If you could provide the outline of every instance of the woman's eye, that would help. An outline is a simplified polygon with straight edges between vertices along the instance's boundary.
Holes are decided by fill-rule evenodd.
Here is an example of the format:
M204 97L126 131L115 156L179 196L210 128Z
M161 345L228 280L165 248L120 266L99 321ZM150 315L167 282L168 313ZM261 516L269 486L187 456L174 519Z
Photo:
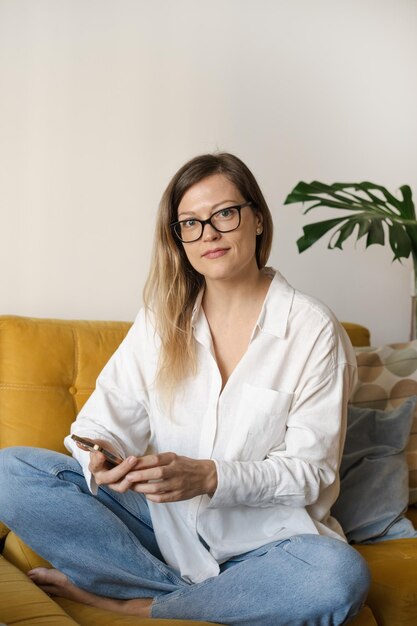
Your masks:
M195 221L197 220L188 220L181 223L183 229L189 229L195 227L197 222Z
M227 219L231 217L234 213L234 209L230 208L231 209L225 209L221 211L217 214L218 218L223 219Z

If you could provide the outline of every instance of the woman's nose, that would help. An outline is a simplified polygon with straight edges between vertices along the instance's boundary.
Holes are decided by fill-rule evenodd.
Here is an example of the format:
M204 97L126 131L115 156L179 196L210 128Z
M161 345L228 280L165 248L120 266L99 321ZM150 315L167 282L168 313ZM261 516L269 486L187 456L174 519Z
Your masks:
M213 227L211 224L208 223L204 225L203 233L202 237L204 241L210 241L218 239L220 237L220 233L215 229Z

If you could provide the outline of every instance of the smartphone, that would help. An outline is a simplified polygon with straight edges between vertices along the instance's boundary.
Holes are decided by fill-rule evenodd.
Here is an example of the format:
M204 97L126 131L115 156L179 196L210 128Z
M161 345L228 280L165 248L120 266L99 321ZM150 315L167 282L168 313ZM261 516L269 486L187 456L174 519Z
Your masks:
M79 443L83 446L88 450L92 452L100 452L105 456L107 461L113 465L117 465L121 463L123 459L115 455L108 450L104 448L98 444L78 436L72 433L71 437L74 441Z

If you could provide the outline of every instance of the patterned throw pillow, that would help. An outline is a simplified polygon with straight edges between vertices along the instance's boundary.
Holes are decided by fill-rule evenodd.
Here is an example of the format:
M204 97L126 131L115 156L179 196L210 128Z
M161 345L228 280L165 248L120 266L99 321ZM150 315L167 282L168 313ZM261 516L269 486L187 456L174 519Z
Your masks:
M417 394L417 340L406 343L394 343L379 347L355 348L356 352L358 369L358 381L351 398L350 404L360 407L365 407L383 410L389 410L398 407L409 397ZM409 504L417 504L417 410L416 410L406 451L409 471Z

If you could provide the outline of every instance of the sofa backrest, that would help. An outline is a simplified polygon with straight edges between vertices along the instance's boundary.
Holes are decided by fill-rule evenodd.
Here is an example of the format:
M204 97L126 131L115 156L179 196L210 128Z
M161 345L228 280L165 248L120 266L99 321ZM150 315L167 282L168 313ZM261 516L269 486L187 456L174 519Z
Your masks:
M348 334L351 342L353 346L358 347L364 347L370 345L370 331L365 327L361 325L355 323L345 322L341 322L342 326L344 327Z
M74 321L41 319L13 316L0 316L0 448L16 445L36 446L64 452L63 440L78 412L94 389L96 378L105 364L123 339L131 326L129 322L85 321ZM345 327L355 345L369 345L369 332L362 326L345 323Z
M90 321L73 321L40 319L12 316L0 316L0 448L15 445L26 445L46 448L64 452L63 439L68 434L70 425L93 390L98 374L125 336L131 324L124 322Z

